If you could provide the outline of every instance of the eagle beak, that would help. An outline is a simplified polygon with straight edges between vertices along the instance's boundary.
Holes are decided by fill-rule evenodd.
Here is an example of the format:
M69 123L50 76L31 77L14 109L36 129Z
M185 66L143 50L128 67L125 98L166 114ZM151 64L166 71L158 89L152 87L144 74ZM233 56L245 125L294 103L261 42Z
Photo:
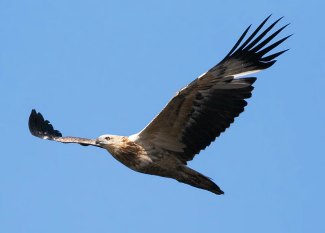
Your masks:
M98 138L97 138L95 142L96 142L97 145L101 147L106 144L108 143L102 138L100 137Z

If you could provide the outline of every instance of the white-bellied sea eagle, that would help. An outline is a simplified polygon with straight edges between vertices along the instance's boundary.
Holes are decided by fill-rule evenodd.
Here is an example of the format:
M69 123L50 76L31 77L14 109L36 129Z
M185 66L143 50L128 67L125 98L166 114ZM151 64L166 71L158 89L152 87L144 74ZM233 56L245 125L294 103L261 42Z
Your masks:
M242 112L247 104L245 99L250 98L256 77L247 77L247 75L269 68L276 62L275 58L288 50L270 53L290 36L285 37L275 42L271 42L287 25L271 32L281 18L262 30L268 20L269 16L249 35L247 34L251 26L247 28L230 51L223 60L179 91L153 120L139 133L129 136L120 136L107 134L100 136L96 139L88 139L76 137L63 137L61 133L53 128L49 121L45 120L41 114L32 109L29 119L29 128L32 135L44 139L65 143L76 143L86 146L90 145L105 149L116 159L128 167L138 172L170 178L219 195L224 193L211 179L187 166L187 162L193 159L195 155L204 149L232 124L235 118Z

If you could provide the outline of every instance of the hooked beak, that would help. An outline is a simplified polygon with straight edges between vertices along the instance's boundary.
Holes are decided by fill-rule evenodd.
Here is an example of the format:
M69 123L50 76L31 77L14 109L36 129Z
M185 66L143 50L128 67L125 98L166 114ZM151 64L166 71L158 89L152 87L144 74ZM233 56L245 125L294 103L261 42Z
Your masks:
M98 137L95 141L98 146L103 147L105 145L107 145L107 142L104 138Z
M103 143L98 137L95 141L95 143L99 146L101 146Z
M103 148L103 147L99 140L97 138L95 141L95 145L93 145L101 148Z

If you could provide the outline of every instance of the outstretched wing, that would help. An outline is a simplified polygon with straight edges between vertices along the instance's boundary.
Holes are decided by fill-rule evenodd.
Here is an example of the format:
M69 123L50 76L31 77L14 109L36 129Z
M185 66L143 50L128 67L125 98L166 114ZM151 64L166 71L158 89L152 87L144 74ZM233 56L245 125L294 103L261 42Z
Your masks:
M173 152L177 157L185 163L193 158L198 153L209 145L217 137L228 128L237 116L242 112L247 104L245 99L250 98L256 78L252 77L246 78L239 77L259 71L270 67L276 62L275 58L285 52L286 50L274 53L266 56L266 54L272 50L288 38L289 36L283 38L274 43L269 45L269 42L281 32L287 25L284 26L274 32L270 35L266 36L281 18L277 20L261 32L261 30L269 18L269 15L245 41L244 40L250 26L243 33L235 45L222 61L178 92L156 118L138 134L130 138L135 141Z
M48 140L51 140L64 143L77 143L84 146L90 146L88 145L100 147L101 146L97 145L95 140L94 139L90 139L75 137L62 137L62 135L59 130L55 130L49 121L44 119L41 113L37 113L35 109L33 109L30 115L28 124L31 134L37 137Z

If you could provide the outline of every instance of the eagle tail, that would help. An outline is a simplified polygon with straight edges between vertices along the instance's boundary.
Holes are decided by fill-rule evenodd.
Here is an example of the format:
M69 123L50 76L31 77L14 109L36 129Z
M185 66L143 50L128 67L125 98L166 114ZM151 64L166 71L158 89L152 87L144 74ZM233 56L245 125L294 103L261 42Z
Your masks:
M206 190L218 195L224 194L224 192L220 189L218 185L214 183L211 179L196 171L186 166L183 166L181 170L181 174L176 179L180 182L202 189Z

